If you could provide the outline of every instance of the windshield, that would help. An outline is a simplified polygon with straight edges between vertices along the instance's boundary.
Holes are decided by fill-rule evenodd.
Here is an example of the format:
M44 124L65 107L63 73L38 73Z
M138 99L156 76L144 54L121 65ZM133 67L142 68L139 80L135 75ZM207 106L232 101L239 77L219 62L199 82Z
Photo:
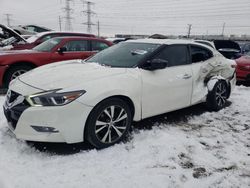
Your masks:
M105 65L113 67L124 67L128 68L131 67L135 67L139 62L141 60L147 55L154 51L154 50L160 46L160 44L139 43L131 42L123 42L108 48L98 53L92 57L87 60L86 62L91 62L98 63L102 65Z
M48 40L33 48L33 50L44 52L50 52L55 46L59 44L62 39L60 38L55 38Z
M36 41L40 36L41 35L33 35L33 36L29 38L26 40L28 43L32 43Z

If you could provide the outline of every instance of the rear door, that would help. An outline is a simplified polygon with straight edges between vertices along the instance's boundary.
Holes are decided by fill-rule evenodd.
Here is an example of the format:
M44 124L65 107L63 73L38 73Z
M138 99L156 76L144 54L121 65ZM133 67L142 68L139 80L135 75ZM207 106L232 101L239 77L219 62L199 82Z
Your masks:
M193 88L191 104L195 104L198 103L203 100L207 93L207 87L204 82L204 80L213 68L211 65L214 61L218 61L213 56L213 52L210 50L204 47L197 45L190 45L190 56L192 64L193 84Z
M164 69L156 70L152 71L146 70L141 69L142 81L142 118L144 118L167 112L185 107L190 105L191 96L192 90L192 73L191 66L188 53L188 45L171 45L167 46L154 56L152 59L162 59L168 61L168 66Z

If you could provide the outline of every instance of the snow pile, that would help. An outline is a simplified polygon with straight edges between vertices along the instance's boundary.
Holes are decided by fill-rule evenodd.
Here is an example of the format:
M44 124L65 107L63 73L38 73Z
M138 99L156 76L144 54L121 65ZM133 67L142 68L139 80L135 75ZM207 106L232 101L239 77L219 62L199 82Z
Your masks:
M133 133L132 138L129 142L118 144L112 147L98 151L94 149L71 155L54 155L47 153L40 152L29 146L24 142L16 140L8 129L2 112L1 110L0 129L0 188L54 188L85 187L92 188L101 187L118 188L116 187L144 188L191 187L250 187L250 181L250 88L241 86L236 88L230 99L232 104L226 108L218 112L208 112L204 111L201 115L189 116L187 121L168 122L168 120L156 122L151 130L136 129ZM0 97L0 102L2 105L5 97Z

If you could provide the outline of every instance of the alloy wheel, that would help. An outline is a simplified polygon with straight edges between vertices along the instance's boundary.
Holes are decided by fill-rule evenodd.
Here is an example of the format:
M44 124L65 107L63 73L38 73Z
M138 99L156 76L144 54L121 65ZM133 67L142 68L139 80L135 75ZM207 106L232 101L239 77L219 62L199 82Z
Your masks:
M128 114L124 108L120 106L116 105L111 105L113 106L109 106L102 111L98 117L95 123L95 133L99 141L106 144L110 144L116 142L126 131L128 124Z
M227 94L227 90L226 85L222 82L221 82L217 85L215 94L217 105L220 107L224 106L225 102L226 104Z
M19 76L27 72L27 70L18 70L12 74L11 79L12 80L13 80Z

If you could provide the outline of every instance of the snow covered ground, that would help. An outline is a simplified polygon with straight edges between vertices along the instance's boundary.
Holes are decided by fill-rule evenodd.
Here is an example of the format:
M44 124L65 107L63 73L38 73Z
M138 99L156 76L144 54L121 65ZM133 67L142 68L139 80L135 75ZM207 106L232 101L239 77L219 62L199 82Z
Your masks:
M142 128L133 131L131 140L126 143L122 143L106 149L98 151L94 149L82 151L78 153L69 155L63 155L53 154L46 152L41 152L22 141L16 140L7 129L7 125L1 109L0 128L0 188L76 188L80 187L95 188L120 188L124 187L129 188L148 188L187 187L194 188L199 187L234 187L250 187L250 87L238 86L234 91L230 100L232 103L226 108L218 112L206 112L204 109L202 114L191 115L191 113L185 118L174 121L168 120L168 114L151 120L153 123L152 129ZM183 111L176 111L175 115L183 116ZM4 97L0 97L0 104L3 105ZM198 106L188 110L197 110ZM149 121L144 121L143 125L151 122ZM144 127L139 123L140 127Z

